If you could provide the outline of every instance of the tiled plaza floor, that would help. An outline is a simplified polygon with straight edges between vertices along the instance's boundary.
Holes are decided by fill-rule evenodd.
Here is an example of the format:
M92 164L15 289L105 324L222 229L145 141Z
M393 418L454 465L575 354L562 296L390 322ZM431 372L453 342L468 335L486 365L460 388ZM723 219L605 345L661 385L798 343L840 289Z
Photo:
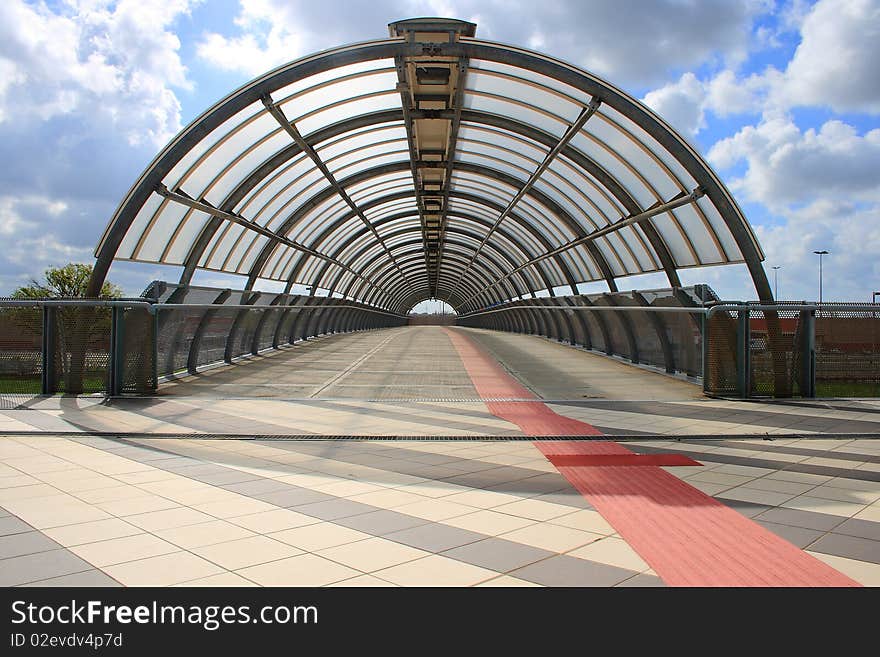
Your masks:
M477 393L442 329L424 328L322 338L278 353L169 384L158 398L113 400L56 397L15 400L0 415L0 585L487 586L664 586L662 577L570 483L516 425L496 417ZM631 436L624 446L642 454L682 454L702 464L664 469L863 585L880 586L880 441L865 437L880 431L880 405L870 401L732 402L701 398L695 385L534 337L493 335L469 330L466 334L555 412L590 424L607 434ZM271 439L290 434L414 437L394 440ZM459 436L454 440L416 440L415 436ZM222 438L230 434L266 436L259 440ZM742 434L767 434L767 439L735 437Z
M48 435L0 438L0 585L182 585L435 586L662 586L662 580L529 441L274 441L60 437ZM667 469L862 584L880 586L880 443L864 440L731 440L720 443L626 443L632 450L689 453L704 465Z

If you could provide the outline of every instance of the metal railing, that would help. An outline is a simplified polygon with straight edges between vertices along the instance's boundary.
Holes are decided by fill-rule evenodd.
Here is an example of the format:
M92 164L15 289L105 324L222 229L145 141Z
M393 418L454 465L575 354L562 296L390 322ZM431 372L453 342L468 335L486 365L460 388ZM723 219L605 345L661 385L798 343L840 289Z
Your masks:
M633 363L700 378L706 395L743 398L762 397L880 397L880 304L792 303L767 304L719 301L706 294L704 286L690 288L568 297L550 297L512 302L457 318L459 325L539 335L628 360Z
M880 304L720 303L704 285L691 288L528 299L457 317L459 325L539 335L669 372L702 379L703 389L709 395L740 397L880 397ZM405 325L408 317L336 298L192 288L193 300L213 299L214 303L174 303L165 298L108 300L0 300L0 394L151 394L163 379L189 374L320 335Z
M0 394L48 395L57 393L122 395L154 393L162 379L183 374L192 374L213 365L235 360L321 335L405 325L407 317L337 298L277 295L270 306L245 303L183 304L152 302L142 299L109 300L73 299L0 299ZM231 291L215 290L217 299L232 299Z

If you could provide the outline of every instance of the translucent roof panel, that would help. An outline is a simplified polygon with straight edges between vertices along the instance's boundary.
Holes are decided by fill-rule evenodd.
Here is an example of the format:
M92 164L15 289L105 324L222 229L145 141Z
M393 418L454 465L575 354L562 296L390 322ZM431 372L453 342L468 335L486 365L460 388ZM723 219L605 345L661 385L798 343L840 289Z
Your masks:
M604 281L613 288L615 279L661 271L676 286L681 268L746 263L761 299L770 298L759 244L732 195L695 149L660 117L612 84L563 62L523 48L482 41L466 30L431 38L429 20L408 39L394 37L337 48L283 65L239 88L195 119L158 154L117 208L96 249L98 277L114 258L182 267L181 284L188 285L196 268L245 275L249 281L274 280L318 287L399 313L411 308L414 295L444 292L458 311L466 313L533 291Z

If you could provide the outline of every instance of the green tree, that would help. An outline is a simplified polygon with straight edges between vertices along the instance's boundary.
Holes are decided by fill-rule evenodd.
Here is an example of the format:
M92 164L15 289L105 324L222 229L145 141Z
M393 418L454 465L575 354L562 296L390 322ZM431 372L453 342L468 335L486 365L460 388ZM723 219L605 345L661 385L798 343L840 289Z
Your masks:
M103 384L96 382L105 378L111 319L109 308L62 306L53 309L55 320L55 368L60 381L64 381L64 389L70 393L82 393L85 379L98 379L89 386L98 388ZM84 298L93 270L92 264L70 263L64 266L46 269L43 281L32 280L30 284L19 288L12 293L13 298L22 299ZM122 289L110 282L105 282L101 289L100 298L118 298L122 296ZM34 324L34 311L30 309L20 309L19 314L24 321L18 323L24 329Z
M13 298L22 299L34 298L38 299L53 298L83 298L93 271L93 266L88 264L70 263L62 267L50 268L45 271L43 283L33 279L30 284L19 288L12 293ZM122 289L108 281L102 285L100 297L105 298L117 298L122 296Z

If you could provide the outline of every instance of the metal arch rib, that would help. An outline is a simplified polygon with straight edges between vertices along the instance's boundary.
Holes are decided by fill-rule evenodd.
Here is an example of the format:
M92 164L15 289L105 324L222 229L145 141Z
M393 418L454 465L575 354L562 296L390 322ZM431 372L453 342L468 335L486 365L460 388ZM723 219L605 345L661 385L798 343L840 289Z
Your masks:
M688 194L682 194L666 203L658 204L636 215L622 218L622 219L599 230L560 246L549 252L538 257L527 263L520 265L519 269L532 265L541 260L546 259L563 252L592 241L610 233L617 231L624 227L645 221L653 217L690 203L694 202L705 194L698 188ZM513 270L504 276L511 276L518 270ZM498 284L502 279L498 279L492 286ZM462 306L473 298L473 296L465 301Z
M396 264L393 256L386 246L384 241L367 218L332 174L313 147L305 140L296 127L286 117L281 109L272 100L270 94L264 94L261 98L262 103L283 129L287 132L302 151L306 153L315 165L319 169L335 192L342 198L371 231L376 239L384 248L389 258ZM402 270L398 268L399 273L408 281Z
M516 262L501 249L493 249L494 253L504 260L507 266L502 266L494 255L487 255L486 260L495 267L491 274L487 268L487 277L498 276L498 272L503 272L516 267ZM380 271L373 267L376 260L382 254L376 254L364 263L362 271L369 272L371 278L383 279L388 270ZM470 238L478 242L480 236L461 229L449 230L452 235L462 235ZM396 250L413 246L418 243L417 238L394 245ZM464 242L455 240L451 242L469 251L473 250L473 246ZM390 235L388 238L414 232L403 229ZM546 285L551 283L544 272L540 274ZM515 286L511 285L511 289L517 294L522 294ZM344 294L348 295L352 285L349 285ZM529 286L528 290L534 294L534 289Z
M744 257L760 299L773 299L765 273L760 265L763 255L740 210L721 182L697 154L659 118L630 97L608 84L580 70L539 54L471 39L443 46L443 55L503 62L546 75L593 95L600 95L605 102L636 123L649 134L692 175L715 204ZM96 294L105 277L111 261L136 215L156 186L186 152L217 126L267 93L304 77L349 64L401 55L418 54L418 45L392 40L357 45L306 58L274 71L241 88L210 109L188 126L153 162L133 186L115 213L96 250L97 260L88 293Z
M527 259L531 259L533 252L520 242L517 236L499 227L498 232L507 240ZM331 253L336 257L352 245L357 240L363 237L366 233L362 231L351 235L345 242L338 245ZM491 224L488 220L465 213L456 211L453 216L459 217L474 224L488 228ZM552 247L545 243L546 239L529 224L525 222L523 226L525 230L548 249ZM373 245L365 244L352 255L349 261L354 262L370 249ZM384 217L377 222L377 227L382 224L409 216L405 213ZM564 261L558 260L559 267L568 278L572 276ZM530 285L528 277L522 277L526 287L525 292L534 293L536 289ZM327 289L335 290L342 275L341 271ZM516 289L516 295L524 294L524 290ZM547 281L547 275L542 272L540 277ZM315 243L320 244L323 236L319 236ZM478 233L471 235L479 240ZM326 265L323 269L327 269Z
M548 251L554 248L546 237L529 222L515 213L510 213L510 219L523 229ZM310 242L314 248L320 247L327 238L339 227L351 219L351 215L344 215L328 226ZM484 205L496 211L500 211L504 208L495 201L466 192L454 192L453 198L467 200ZM510 241L530 260L535 254L531 249L526 247L514 234L508 232L499 226L496 230ZM572 289L572 293L576 294L577 281L565 261L557 256L553 258L565 277L567 283ZM363 230L353 233L329 253L338 258L351 244L365 235L367 231ZM379 206L383 203L410 197L410 193L404 191L387 195L373 200L363 207ZM492 224L486 220L461 211L456 211L455 215L467 220L487 228ZM387 216L376 221L377 228L386 222L410 216L406 213ZM291 279L297 275L304 261L300 260L291 273ZM540 276L547 281L547 274L539 272ZM358 254L354 254L350 260L352 262L357 259ZM534 294L535 290L530 287L526 290ZM333 283L330 289L336 289Z
M528 193L557 156L593 115L602 102L594 96L588 106L584 108L575 122L569 126L565 133L546 155L544 159L517 192L490 228L477 250L474 254L470 264L478 257L480 252L496 229L523 198ZM466 274L467 270L461 276Z
M642 210L618 182L594 162L567 144L560 152L594 177L631 213L638 213ZM503 128L551 147L558 141L549 134L531 126L504 117L467 110L462 113L464 120ZM402 119L402 111L393 110L364 115L330 126L314 133L306 139L309 143L322 141L356 128L378 123ZM280 153L271 159L272 168L266 163L243 181L222 206L233 205L258 183L253 179L265 177L272 169L303 151L294 143L296 150L288 153ZM642 229L658 257L672 287L680 286L680 281L671 255L656 229L650 224L643 224ZM279 232L286 233L311 209L335 194L334 188L328 186L303 203L283 224ZM350 186L387 172L403 170L409 166L408 162L397 163L355 174L343 181L344 186ZM249 286L254 283L263 264L268 258L274 246L268 245L255 260L250 273ZM602 270L610 289L616 289L609 268L602 264L604 260L598 249L591 249L591 255ZM201 254L194 248L186 265L185 273L195 266L194 262ZM581 225L572 219L567 225L577 235L584 234ZM200 236L198 243L207 245L211 235L210 224L204 231L207 235ZM508 183L517 187L522 181Z
M272 242L284 245L295 250L325 261L349 271L355 276L364 280L367 285L375 287L373 282L363 278L361 274L350 269L343 263L329 256L276 233L244 218L234 213L220 210L204 200L196 200L179 190L172 192L163 185L158 185L155 191L160 195L172 201L221 219L234 223L268 238Z

